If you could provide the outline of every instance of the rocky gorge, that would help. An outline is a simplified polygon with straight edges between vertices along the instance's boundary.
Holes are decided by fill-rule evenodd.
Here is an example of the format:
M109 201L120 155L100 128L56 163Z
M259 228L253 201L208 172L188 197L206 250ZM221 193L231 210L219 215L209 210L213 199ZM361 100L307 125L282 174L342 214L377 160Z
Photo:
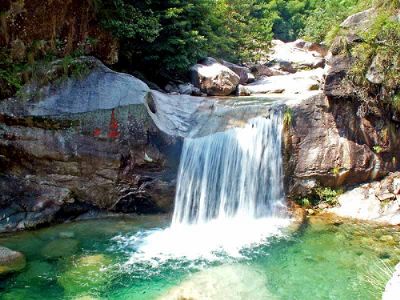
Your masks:
M302 206L300 223L316 222L318 232L318 215L333 214L335 222L327 226L339 227L346 218L393 226L400 226L400 124L397 114L390 112L380 99L384 92L376 57L365 75L369 88L358 86L350 80L356 60L352 53L343 48L357 47L362 39L354 29L369 23L371 12L364 12L350 17L341 24L344 33L336 38L329 49L322 45L301 40L290 42L272 40L271 47L257 63L235 64L219 58L205 57L188 70L190 82L170 80L163 89L141 77L113 70L118 44L111 36L97 28L89 15L85 15L86 23L67 10L64 17L82 29L82 33L64 31L63 26L54 20L53 28L66 34L72 44L65 44L66 53L87 39L84 32L96 35L102 42L88 51L89 55L53 60L35 72L16 94L3 89L5 97L0 103L0 233L31 230L71 221L173 213L179 165L185 139L196 139L247 127L252 118L261 117L270 121L276 115L282 116L282 179L286 199L294 209L290 213L296 216L299 202ZM30 27L33 20L24 19L7 24L7 33L0 41L12 48L16 58L27 55L25 45L31 42L26 36L19 36L14 26L19 21L23 27ZM26 267L25 257L19 252L0 246L0 275L18 272ZM78 264L85 266L94 264L97 273L105 265L112 265L108 258L93 256L79 258ZM75 254L78 242L68 233L57 238L54 248L65 248ZM383 299L393 299L398 284L397 271L387 286ZM59 280L67 291L74 271ZM18 5L9 9L10 16L18 15ZM54 256L44 255L49 260L62 257L63 253ZM190 281L183 289L194 289ZM172 298L181 293L172 289ZM41 37L54 32L38 32ZM334 193L328 199L323 193ZM29 12L32 8L26 6L24 11ZM203 280L200 274L196 280Z
M23 96L1 101L1 138L2 190L6 191L2 196L1 231L31 228L76 217L97 210L131 213L167 212L172 208L176 173L182 138L205 135L237 126L254 116L267 114L271 103L278 103L289 119L285 132L284 145L285 175L288 195L293 198L304 197L317 187L339 188L378 179L398 168L398 128L392 120L359 115L360 104L351 91L339 91L343 74L350 66L336 63L340 56L324 57L327 51L302 41L287 44L277 41L267 64L251 67L255 71L209 58L192 68L193 86L205 94L225 96L243 90L254 96L239 98L214 98L164 93L152 90L143 82L130 75L113 72L94 58L80 58L75 61L88 69L83 78L71 77L59 83L57 79L60 62L54 62L46 72L46 76L53 76L52 83L43 86L35 81L23 88ZM378 153L373 148L378 146L384 149ZM176 111L176 103L180 104L180 110Z

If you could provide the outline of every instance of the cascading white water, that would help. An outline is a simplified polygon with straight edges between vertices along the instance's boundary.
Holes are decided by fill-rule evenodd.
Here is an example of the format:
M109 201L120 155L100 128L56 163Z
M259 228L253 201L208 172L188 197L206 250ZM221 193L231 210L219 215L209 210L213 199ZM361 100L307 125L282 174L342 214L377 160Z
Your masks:
M172 226L192 224L204 224L213 219L254 218L278 216L283 200L282 159L281 151L282 119L280 112L276 112L267 118L261 117L252 120L243 128L237 128L204 137L192 139L185 139L179 168L177 188Z
M233 257L242 257L242 249L267 242L267 238L282 234L281 229L291 224L285 213L282 171L281 137L283 124L281 112L275 111L268 117L261 117L250 120L244 128L237 128L203 137L185 139L180 163L174 213L171 226L165 229L157 229L144 232L128 238L119 237L115 238L125 246L131 244L135 251L128 264L140 261L149 261L153 264L176 258L217 260L227 255Z

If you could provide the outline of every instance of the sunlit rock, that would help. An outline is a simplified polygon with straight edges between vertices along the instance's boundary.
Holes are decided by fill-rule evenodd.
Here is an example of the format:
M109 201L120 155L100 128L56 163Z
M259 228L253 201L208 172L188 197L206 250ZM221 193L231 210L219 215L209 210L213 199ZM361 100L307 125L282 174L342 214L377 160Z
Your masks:
M375 8L370 8L370 9L359 12L348 17L340 24L340 27L345 28L351 29L355 29L363 27L368 25L371 21L376 16L377 12Z
M235 90L240 81L240 77L233 71L227 67L219 63L214 59L208 58L200 64L196 64L190 69L191 79L192 83L197 87L203 92L209 95L214 96L226 96L232 94Z
M393 186L390 187L391 190L382 189L388 181L392 182L400 177L399 173L393 173L381 181L364 184L345 193L338 198L339 205L329 210L330 211L340 216L391 224L392 225L396 225L400 224L400 199L391 193Z
M304 69L324 67L325 63L324 54L326 53L321 52L319 49L310 47L310 50L302 49L299 45L298 41L287 43L277 40L272 40L272 47L271 51L269 55L269 59L270 63L283 63L285 64L290 63L294 67L289 70L300 69Z

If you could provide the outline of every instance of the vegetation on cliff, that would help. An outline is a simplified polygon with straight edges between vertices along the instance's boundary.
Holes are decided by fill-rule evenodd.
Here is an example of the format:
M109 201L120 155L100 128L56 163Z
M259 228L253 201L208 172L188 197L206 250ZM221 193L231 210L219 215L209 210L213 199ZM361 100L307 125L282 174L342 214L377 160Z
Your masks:
M375 53L381 52L396 58L399 27L398 22L390 19L399 4L394 0L330 0L326 1L308 0L221 0L217 1L203 0L153 0L143 1L121 0L87 0L82 3L65 5L60 1L48 1L48 9L59 6L69 25L55 23L43 24L54 31L40 29L40 23L45 15L45 6L36 9L33 2L27 3L15 0L10 0L0 7L1 30L0 35L0 84L2 88L0 99L15 94L23 84L31 78L35 62L50 60L66 56L93 55L113 65L117 60L109 57L119 55L119 63L116 68L129 73L136 69L151 79L157 81L173 78L181 78L185 76L189 66L202 57L209 56L219 57L232 62L256 62L268 51L269 43L273 38L289 41L301 38L312 41L331 44L336 36L344 33L339 25L347 16L370 7L378 7L382 13L370 30L362 33L365 43L353 50L359 54L358 73L366 72L361 66L369 66ZM393 84L397 79L398 70L391 70L387 75L387 88L393 89ZM18 26L22 28L29 27L25 35L21 35ZM399 106L398 96L394 95L394 103ZM391 46L381 42L390 39ZM37 26L37 33L31 30ZM112 36L112 40L104 32Z

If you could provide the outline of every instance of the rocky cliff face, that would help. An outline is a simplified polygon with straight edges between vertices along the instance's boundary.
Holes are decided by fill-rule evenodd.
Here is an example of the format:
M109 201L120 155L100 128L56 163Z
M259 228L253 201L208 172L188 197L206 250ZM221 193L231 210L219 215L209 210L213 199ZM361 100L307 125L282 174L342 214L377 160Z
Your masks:
M293 122L288 134L286 154L288 159L287 164L287 175L289 179L290 193L294 195L305 195L313 188L319 185L336 188L345 185L352 185L380 178L389 172L398 169L399 143L400 130L389 120L385 119L374 120L358 117L357 112L358 107L357 103L350 99L346 100L330 99L323 94L308 99L293 107ZM382 153L379 145L386 144L386 150Z
M113 72L95 59L83 59L90 62L90 73L83 79L70 78L39 88L33 83L26 87L26 92L31 91L34 97L8 99L0 103L0 178L1 192L0 201L0 231L30 228L77 216L90 210L103 209L114 211L144 213L169 211L174 193L176 170L180 148L180 139L166 135L157 128L149 114L148 100L151 96L150 89L144 83L129 75Z
M361 92L347 80L347 75L351 67L352 61L351 57L346 57L339 54L331 56L328 60L321 92L317 95L291 106L292 116L292 122L288 129L286 140L286 172L289 194L295 197L307 195L314 188L319 186L336 188L378 179L399 168L400 148L400 127L385 110L384 106L376 105L374 113L364 113L365 104L360 97Z

